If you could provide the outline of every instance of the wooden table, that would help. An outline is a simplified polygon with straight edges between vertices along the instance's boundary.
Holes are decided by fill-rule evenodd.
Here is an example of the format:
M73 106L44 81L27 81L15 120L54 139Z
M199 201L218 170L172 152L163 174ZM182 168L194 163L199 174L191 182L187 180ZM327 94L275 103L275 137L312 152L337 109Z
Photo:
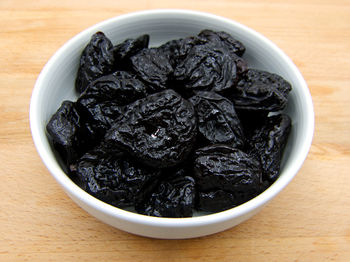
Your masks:
M199 1L191 0L155 1L74 0L44 1L0 0L0 159L1 167L0 184L0 261L174 261L350 261L350 33L350 0L290 0L286 1L266 0L231 0ZM316 114L316 124L314 140L308 157L299 173L286 189L257 215L239 226L218 234L190 240L160 240L144 238L120 231L104 224L92 217L71 201L51 176L39 158L31 138L28 115L31 93L38 74L48 60L61 45L80 31L100 21L133 11L156 8L182 8L209 12L236 20L267 36L286 52L300 69L311 90Z

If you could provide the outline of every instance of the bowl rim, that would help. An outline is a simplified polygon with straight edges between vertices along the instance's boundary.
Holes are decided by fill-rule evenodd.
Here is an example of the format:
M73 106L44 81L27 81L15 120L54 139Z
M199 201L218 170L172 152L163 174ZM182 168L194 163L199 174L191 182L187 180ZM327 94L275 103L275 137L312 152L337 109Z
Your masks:
M82 31L73 37L57 50L44 67L38 77L32 92L29 114L31 134L36 148L42 161L55 179L59 183L69 196L72 195L80 201L93 208L112 217L127 221L134 223L160 227L174 228L193 227L223 222L249 213L255 209L264 205L277 195L280 191L284 189L297 173L305 160L310 149L314 132L314 110L311 95L307 85L300 72L290 58L275 44L261 34L248 27L230 19L216 15L204 12L190 10L176 9L155 9L128 13L105 20ZM91 32L96 31L108 24L132 18L143 18L154 15L187 16L194 16L213 20L217 20L231 25L248 34L252 35L273 49L283 61L292 71L298 82L301 86L305 104L307 109L306 113L307 123L303 146L293 163L294 168L287 170L283 177L279 177L269 188L254 198L236 207L221 212L200 216L185 218L169 218L148 216L127 211L113 206L99 200L86 192L73 182L62 170L54 159L46 157L48 152L40 135L43 132L40 120L38 116L40 94L46 74L54 67L55 62L73 43L77 42Z

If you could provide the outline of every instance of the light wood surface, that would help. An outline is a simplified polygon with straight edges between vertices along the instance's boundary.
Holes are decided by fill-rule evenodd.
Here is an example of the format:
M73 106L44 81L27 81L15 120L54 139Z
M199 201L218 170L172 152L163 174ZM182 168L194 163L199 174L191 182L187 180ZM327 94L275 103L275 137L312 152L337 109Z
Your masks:
M291 0L285 1L263 0L220 0L132 1L98 0L88 1L78 0L36 1L16 0L0 0L0 7L0 178L0 261L206 261L350 261L350 33L350 1L332 0ZM283 192L254 217L240 225L224 232L201 238L186 240L160 240L144 238L120 231L104 224L89 215L70 200L51 176L39 158L31 138L28 113L31 94L36 78L47 61L61 45L82 30L103 20L129 12L155 8L183 8L209 12L236 20L267 36L289 55L301 71L309 86L313 99L316 116L315 136L309 155L299 173Z

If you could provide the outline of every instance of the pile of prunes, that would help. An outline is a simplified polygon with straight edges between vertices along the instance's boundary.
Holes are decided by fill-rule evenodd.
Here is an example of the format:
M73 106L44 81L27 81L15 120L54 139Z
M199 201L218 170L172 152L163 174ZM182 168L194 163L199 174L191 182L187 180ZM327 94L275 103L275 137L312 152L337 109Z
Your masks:
M82 53L76 79L75 88L79 95L77 101L64 101L46 125L49 139L63 162L67 172L74 182L91 195L111 205L151 216L164 217L191 217L194 211L220 212L241 204L255 197L272 184L279 176L281 159L291 128L291 118L282 112L286 105L291 85L279 75L251 68L242 57L245 51L244 45L227 33L204 30L197 35L170 41L158 47L149 47L149 34L114 45L101 31L94 34Z

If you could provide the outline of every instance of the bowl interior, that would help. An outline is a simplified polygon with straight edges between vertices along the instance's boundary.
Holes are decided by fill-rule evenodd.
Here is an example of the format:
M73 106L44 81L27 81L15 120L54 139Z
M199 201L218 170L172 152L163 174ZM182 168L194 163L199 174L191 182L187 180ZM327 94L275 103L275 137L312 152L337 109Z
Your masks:
M156 46L169 40L197 34L204 29L226 31L245 44L247 50L244 57L252 68L262 69L279 74L289 81L293 87L285 112L292 118L292 130L283 159L280 178L264 193L240 207L220 213L233 217L235 210L242 210L248 207L253 208L265 203L279 192L294 176L302 164L310 147L313 131L313 112L311 98L306 84L298 70L287 56L271 42L259 34L244 26L229 20L212 15L188 11L162 10L136 13L119 17L105 21L84 31L69 41L52 57L43 70L38 79L32 95L30 118L33 138L38 151L45 164L56 179L70 195L78 194L90 202L89 197L83 194L63 172L50 145L45 132L45 127L52 114L57 110L63 100L76 100L77 96L74 90L74 85L80 54L90 39L91 35L97 31L103 31L111 40L115 44L129 38L133 38L146 33L150 35L150 46ZM114 208L116 213L122 211Z

